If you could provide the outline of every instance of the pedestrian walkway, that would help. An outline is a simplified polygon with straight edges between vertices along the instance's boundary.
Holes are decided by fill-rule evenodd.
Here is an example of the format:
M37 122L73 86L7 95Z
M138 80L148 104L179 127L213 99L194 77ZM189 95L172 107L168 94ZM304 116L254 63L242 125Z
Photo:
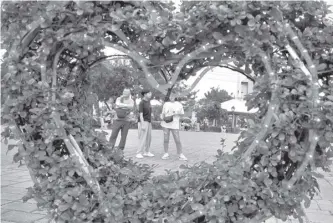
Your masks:
M22 198L25 194L27 188L33 185L28 171L25 166L18 167L18 164L12 164L12 157L16 151L11 151L6 155L7 148L2 142L1 147L1 223L29 223L33 222L38 223L48 222L48 218L46 212L38 209L34 201L30 200L26 203L22 203ZM166 169L177 170L180 164L186 163L191 165L202 161L211 162L215 160L216 150L221 148L220 142L221 138L221 133L194 132L181 132L181 138L184 149L184 153L190 161L186 162L177 160L176 147L171 136L169 153L172 159L168 160L160 160L163 153L163 131L154 130L153 133L152 151L156 156L152 158L146 158L139 161L150 165L154 164L158 165L155 169L154 175L164 174ZM318 179L321 189L321 193L306 211L311 223L333 223L333 173L324 173L325 179ZM137 131L131 130L128 136L128 140L125 150L125 156L129 158L134 158L137 147L138 137ZM230 152L238 136L236 135L227 134L226 146L224 152ZM269 223L276 223L275 219L271 219Z

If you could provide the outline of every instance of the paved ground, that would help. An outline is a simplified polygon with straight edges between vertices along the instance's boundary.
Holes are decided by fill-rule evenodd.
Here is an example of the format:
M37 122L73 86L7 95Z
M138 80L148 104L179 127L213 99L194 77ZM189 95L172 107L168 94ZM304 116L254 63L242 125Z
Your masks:
M24 195L27 187L32 186L32 182L28 171L24 166L18 167L18 164L12 164L12 158L14 151L9 152L6 156L7 147L2 142L1 147L1 223L7 223L11 222L20 223L34 222L38 223L49 222L45 212L37 209L35 202L31 200L26 203L22 203L21 199ZM193 164L197 162L203 161L212 162L216 154L216 150L221 148L220 141L221 137L221 133L185 132L181 132L181 137L184 148L184 154L189 158L188 164ZM306 212L311 223L333 223L333 173L324 173L326 179L318 179L321 189L321 194L312 203L310 208ZM159 158L163 155L163 133L157 130L153 132L152 152L156 155L154 158L146 158L140 161L149 164L158 164L155 170L155 174L163 174L165 169L171 169L176 170L180 164L185 162L177 160L175 145L171 139L169 153L172 159L164 161ZM125 157L134 157L137 143L137 131L131 130L128 137L128 141L125 153ZM227 135L227 138L225 151L230 151L238 137L237 135ZM270 222L275 223L275 220L270 220Z

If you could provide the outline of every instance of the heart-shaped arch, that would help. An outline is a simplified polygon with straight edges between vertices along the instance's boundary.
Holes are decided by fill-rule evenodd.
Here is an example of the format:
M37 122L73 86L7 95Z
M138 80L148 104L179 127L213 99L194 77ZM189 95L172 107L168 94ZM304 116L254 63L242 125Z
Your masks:
M6 63L16 67L8 69L14 73L5 76L6 86L14 85L11 89L4 88L9 96L17 96L18 101L7 100L5 111L7 117L14 118L17 134L22 137L23 145L18 154L18 158L24 158L37 184L34 189L34 196L41 201L48 200L48 205L58 209L52 215L59 220L72 215L74 221L95 220L118 222L132 220L153 221L159 218L166 218L172 222L181 221L189 222L204 216L208 219L223 218L233 218L226 214L236 208L242 212L233 211L238 217L230 221L259 221L275 214L280 206L273 206L284 201L287 209L297 209L300 204L283 196L301 199L307 195L303 192L297 196L292 189L294 185L313 189L300 179L304 177L314 183L313 179L303 173L313 161L319 138L324 131L309 124L301 127L305 131L302 143L306 145L302 150L304 156L300 161L294 162L290 161L286 167L277 157L273 163L265 165L269 157L280 156L263 151L268 149L267 141L274 141L277 136L283 138L283 119L285 115L281 108L287 104L279 98L287 75L279 72L280 63L274 61L274 56L257 38L250 42L237 26L238 20L231 20L231 24L238 34L226 35L227 43L220 40L222 33L214 33L215 41L204 43L181 58L177 58L178 64L175 68L170 83L161 85L154 79L147 66L150 61L136 52L125 34L119 30L114 32L122 42L110 43L100 36L98 26L95 33L91 32L92 28L74 29L70 25L64 32L55 24L52 34L62 33L51 47L41 44L36 51L29 49L31 42L36 41L38 33L43 32L42 42L46 44L49 39L38 21L29 26L27 34L10 48L11 57L7 58ZM80 91L72 93L64 86L57 84L60 64L72 65L64 61L66 47L86 31L90 31L80 46L84 48L90 37L104 46L109 46L121 51L131 57L143 70L149 83L156 89L164 92L176 82L184 66L191 60L208 56L201 54L214 48L214 55L220 55L219 46L236 43L236 39L240 38L245 46L250 46L252 51L246 55L265 68L264 75L258 77L257 85L268 83L261 90L267 93L260 108L264 115L258 126L251 127L245 140L239 143L239 150L233 155L220 155L214 165L205 164L199 168L193 168L182 173L173 173L148 180L147 168L133 164L133 162L124 160L118 151L108 151L108 144L95 132L78 123L79 117L73 114L76 108L73 104L74 98L80 96ZM278 19L283 16L279 9L272 7L270 11L278 26L286 35L284 46L293 61L292 65L301 70L300 82L311 89L311 94L302 95L307 101L306 108L311 107L313 113L303 114L311 117L307 122L317 121L318 110L322 106L318 96L319 87L316 67L294 31L288 20ZM54 9L58 14L70 14L62 21L72 23L74 15L80 16L90 12L98 4L87 4L84 9L73 9L75 13L61 7ZM84 74L100 57L90 63L85 62L85 55L79 55L76 65L81 65L82 71L77 79L78 84L84 84ZM284 144L270 144L276 153L282 154ZM274 162L286 176L281 180L275 176L277 167L272 167ZM230 9L222 5L217 8L216 3L209 6L211 10L221 10L226 12ZM162 207L180 207L172 213L168 208L164 208L164 214L156 214ZM130 187L131 183L138 186L128 192L120 189L125 185ZM24 87L16 83L18 78L28 78ZM40 65L39 71L33 67L33 60L37 60ZM124 16L117 5L119 21ZM243 211L253 208L253 212L245 215ZM171 204L164 198L165 194L172 200ZM136 9L131 16L136 16L140 10ZM205 193L205 200L196 200ZM248 25L253 29L254 25L251 19ZM62 164L54 169L51 164ZM90 55L96 51L87 49ZM44 121L38 121L36 117L42 117ZM37 56L26 53L34 51ZM76 199L87 209L78 205ZM90 216L81 216L81 211ZM64 95L57 94L65 89ZM295 144L286 142L287 147ZM256 203L253 199L261 197ZM258 160L264 164L258 166ZM300 58L305 58L305 65ZM300 102L300 98L293 101ZM97 17L95 22L102 18Z

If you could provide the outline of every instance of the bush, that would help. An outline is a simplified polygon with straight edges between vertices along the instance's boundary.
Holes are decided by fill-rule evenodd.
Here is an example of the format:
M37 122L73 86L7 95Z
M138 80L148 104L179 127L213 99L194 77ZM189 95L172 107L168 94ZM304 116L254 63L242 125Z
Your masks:
M210 126L209 128L208 126L208 132L221 132L221 128L219 127L214 126Z

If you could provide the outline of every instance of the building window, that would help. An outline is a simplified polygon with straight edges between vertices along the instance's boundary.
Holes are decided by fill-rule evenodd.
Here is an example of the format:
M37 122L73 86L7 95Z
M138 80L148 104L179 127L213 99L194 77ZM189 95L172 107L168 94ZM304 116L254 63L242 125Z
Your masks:
M242 97L243 97L249 93L248 90L249 90L248 87L249 89L248 82L241 82L241 93Z

